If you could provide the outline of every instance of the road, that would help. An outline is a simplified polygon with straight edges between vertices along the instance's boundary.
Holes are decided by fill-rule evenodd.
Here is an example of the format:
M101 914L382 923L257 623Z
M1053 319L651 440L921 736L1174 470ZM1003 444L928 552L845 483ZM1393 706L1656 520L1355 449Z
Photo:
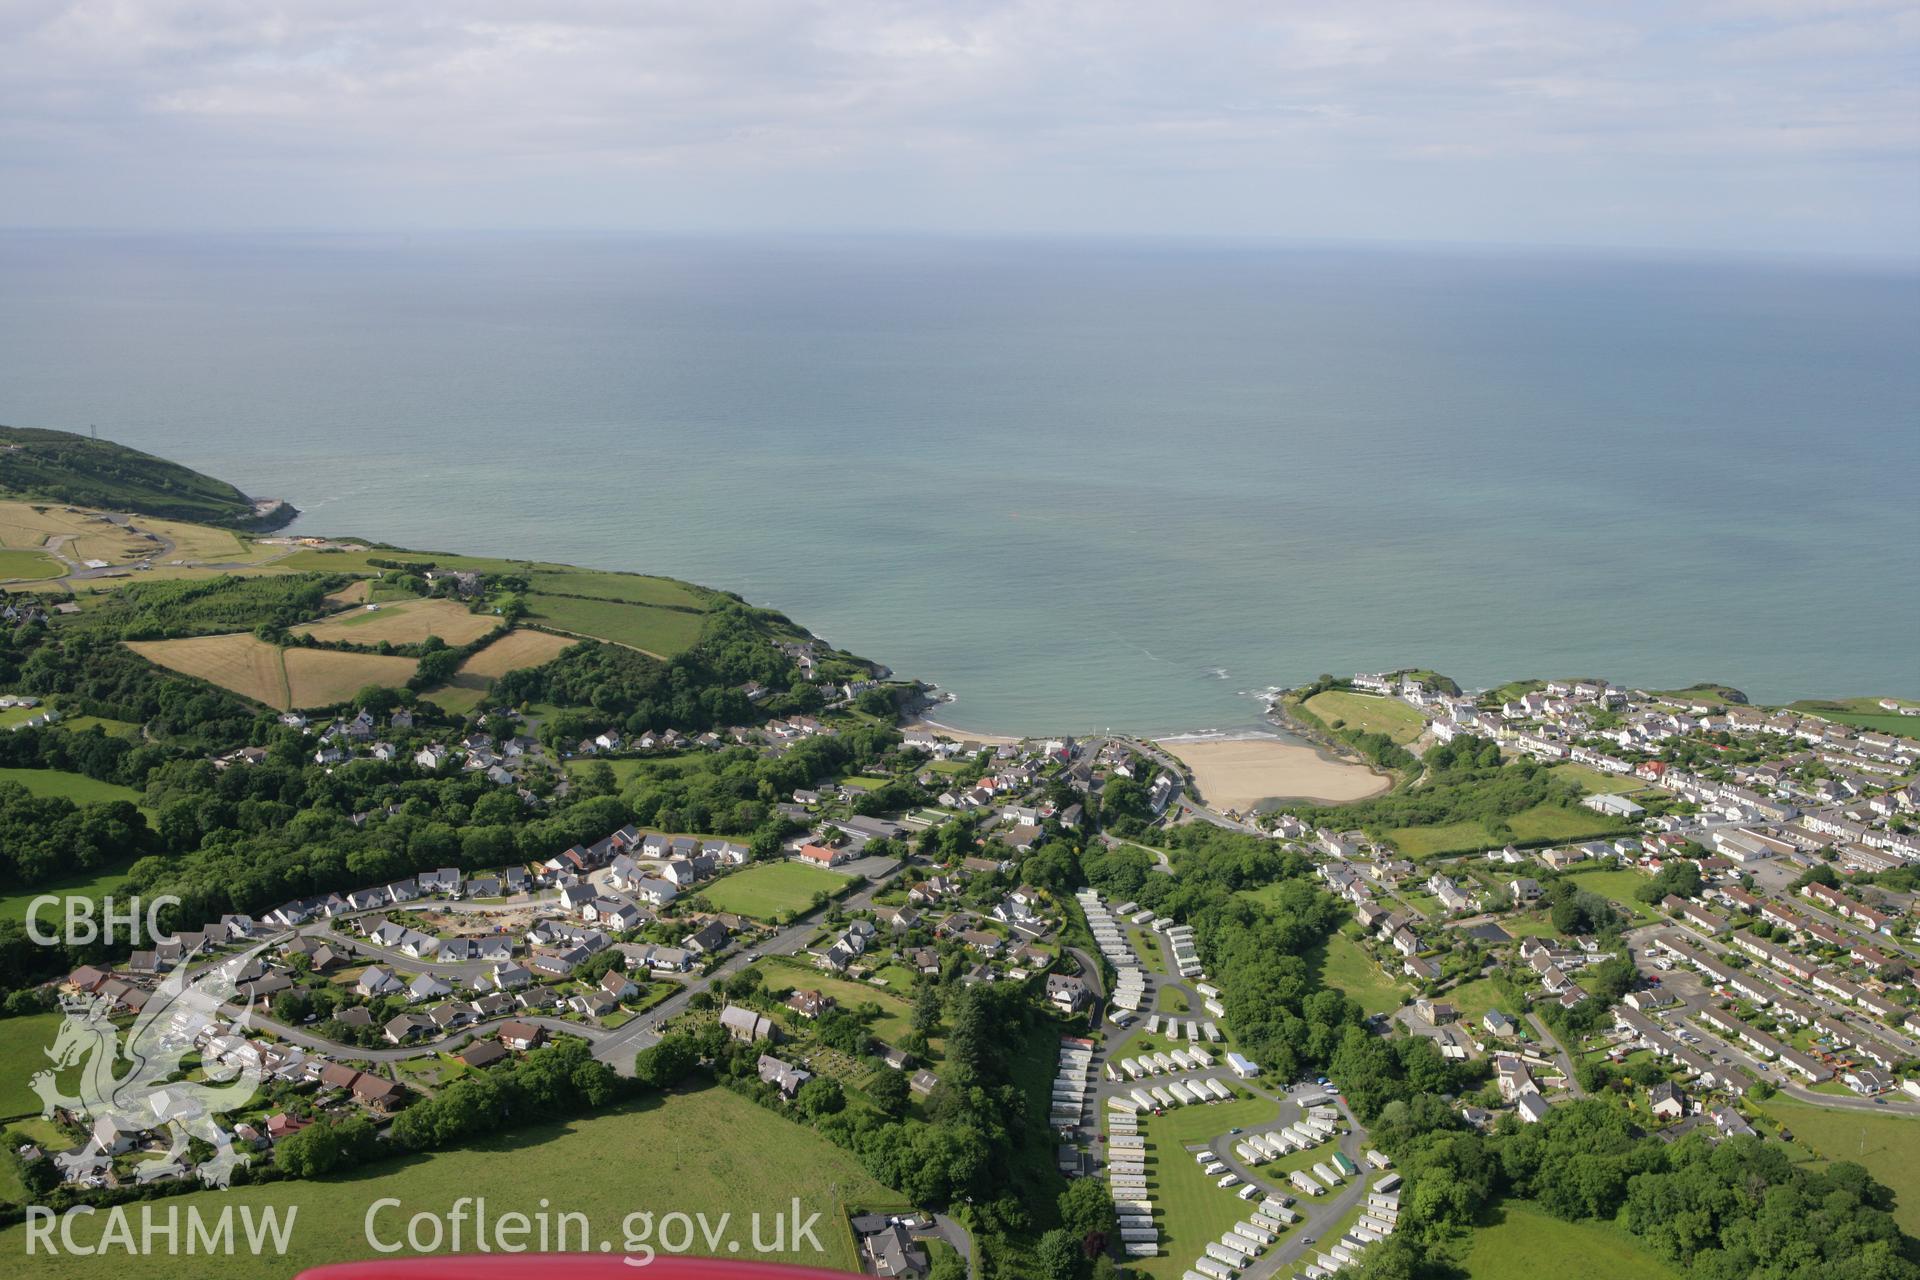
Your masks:
M741 945L710 972L690 978L679 992L620 1028L608 1029L559 1018L517 1012L478 1022L446 1035L408 1045L370 1048L341 1044L309 1030L285 1024L256 1009L250 1015L251 1026L297 1045L345 1061L390 1064L457 1049L502 1021L517 1020L589 1040L595 1056L623 1075L632 1075L635 1054L659 1041L661 1025L687 1008L694 996L753 963L747 956L799 954L816 931L826 913L835 909L854 911L872 908L874 897L908 865L903 861L850 896L817 909L757 945ZM421 961L334 932L333 925L346 916L284 932L269 943L273 949L301 934L321 937L366 956L383 959L414 972L429 972L441 977L465 979L491 968L490 963ZM552 894L504 904L433 904L472 913L520 911ZM237 1020L246 1010L234 1002L222 1011ZM218 956L192 971L196 975L230 957Z
M1541 1043L1550 1049L1566 1080L1569 1092L1576 1098L1585 1098L1586 1092L1578 1080L1573 1061L1566 1049L1538 1015L1530 1011L1525 1016Z

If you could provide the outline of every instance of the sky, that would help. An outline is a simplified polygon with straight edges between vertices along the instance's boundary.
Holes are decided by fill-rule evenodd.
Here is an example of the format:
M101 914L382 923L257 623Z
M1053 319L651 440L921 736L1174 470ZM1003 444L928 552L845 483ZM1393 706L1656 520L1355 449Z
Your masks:
M1589 245L1916 256L1920 240L1920 4L1841 0L1450 0L969 0L303 0L0 0L0 226L71 229L312 230L544 229L1158 236Z

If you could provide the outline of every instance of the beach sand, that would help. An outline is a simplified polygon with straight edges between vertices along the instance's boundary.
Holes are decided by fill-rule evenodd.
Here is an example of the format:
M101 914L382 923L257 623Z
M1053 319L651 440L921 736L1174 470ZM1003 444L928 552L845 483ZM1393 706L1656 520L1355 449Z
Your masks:
M1265 800L1310 800L1328 803L1346 803L1379 794L1389 789L1390 781L1365 767L1330 759L1310 746L1269 736L1231 739L1160 740L1158 745L1187 765L1202 799L1212 808L1246 811Z
M923 718L914 720L901 726L903 732L924 732L953 739L965 743L973 743L989 746L1016 744L1023 740L1016 737L983 733L959 729Z

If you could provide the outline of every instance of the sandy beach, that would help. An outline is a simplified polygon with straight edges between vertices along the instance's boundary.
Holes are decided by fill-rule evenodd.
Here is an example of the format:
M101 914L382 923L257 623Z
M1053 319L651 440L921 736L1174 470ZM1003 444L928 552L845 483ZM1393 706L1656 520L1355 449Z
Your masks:
M1390 781L1365 767L1327 758L1313 747L1272 737L1250 737L1229 739L1159 740L1158 745L1190 767L1201 798L1213 809L1246 811L1265 800L1310 800L1328 803L1346 803L1379 794L1389 789Z
M1022 738L965 730L942 724L932 720L921 718L909 722L901 726L903 732L924 732L953 739L962 742L968 742L991 746L1017 744Z

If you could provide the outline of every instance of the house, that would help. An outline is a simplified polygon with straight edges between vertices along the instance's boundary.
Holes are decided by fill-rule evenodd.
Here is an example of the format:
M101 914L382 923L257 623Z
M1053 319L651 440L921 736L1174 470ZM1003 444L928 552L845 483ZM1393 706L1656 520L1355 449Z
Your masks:
M1514 1020L1497 1009L1489 1009L1482 1020L1483 1029L1490 1035L1498 1037L1508 1037L1517 1033L1518 1027Z
M1046 996L1062 1013L1073 1014L1090 1002L1091 996L1084 979L1074 975L1048 974L1046 981Z
M800 1016L810 1019L816 1018L834 1004L832 997L816 990L795 990L786 1002L787 1006Z
M598 986L600 991L616 1003L625 1001L638 994L641 989L621 970L609 969L603 976Z
M363 1105L382 1112L390 1110L397 1106L403 1095L402 1088L392 1081L366 1073L356 1073L349 1089L356 1101Z
M363 997L370 998L388 994L401 989L404 984L393 972L381 966L373 965L364 970L355 985L356 992Z
M1530 877L1516 877L1508 882L1507 887L1512 902L1517 906L1528 904L1540 900L1544 891L1538 881Z
M457 1055L464 1064L470 1068L477 1069L486 1067L507 1057L509 1052L496 1040L486 1040L473 1042Z
M452 993L452 985L430 973L421 973L407 987L407 998L414 1003L444 997Z
M1538 1123L1546 1118L1550 1107L1538 1093L1523 1093L1517 1097L1514 1103L1515 1111L1524 1123Z
M498 1033L500 1043L510 1050L521 1051L533 1049L545 1042L546 1030L536 1025L517 1020L512 1020L501 1024Z
M682 940L682 946L688 951L699 956L711 955L724 949L729 942L730 934L727 927L716 920L708 922Z
M408 1043L434 1030L434 1024L428 1019L411 1013L398 1015L383 1026L382 1036L390 1043L397 1046Z
M1457 1016L1457 1010L1449 1003L1423 997L1416 1001L1416 1009L1420 1016L1436 1027L1453 1021Z
M873 1274L888 1280L900 1277L918 1277L926 1275L929 1269L928 1254L899 1223L898 1219L876 1214L853 1217L852 1226L860 1241L860 1249L864 1263L872 1269Z
M1669 1120L1678 1119L1686 1113L1686 1099L1677 1087L1670 1082L1662 1082L1649 1089L1648 1096L1649 1109L1655 1117Z
M777 1028L769 1018L745 1007L730 1004L720 1013L719 1022L735 1040L749 1042L774 1040L777 1035Z
M783 1096L790 1099L796 1095L802 1085L812 1078L811 1073L770 1055L762 1055L757 1061L758 1076L764 1082L774 1085Z

